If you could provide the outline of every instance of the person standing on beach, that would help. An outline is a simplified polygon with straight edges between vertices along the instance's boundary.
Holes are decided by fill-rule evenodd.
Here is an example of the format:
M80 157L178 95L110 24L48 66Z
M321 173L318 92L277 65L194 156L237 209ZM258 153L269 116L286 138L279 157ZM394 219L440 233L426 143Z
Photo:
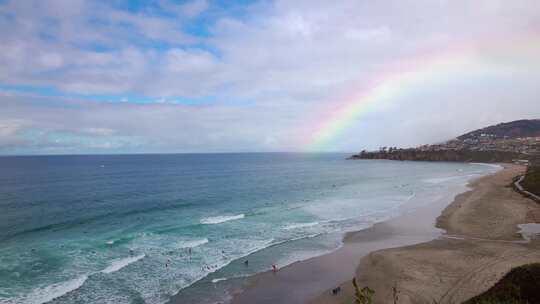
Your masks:
M278 270L278 269L276 265L274 264L272 264L272 270L275 274Z

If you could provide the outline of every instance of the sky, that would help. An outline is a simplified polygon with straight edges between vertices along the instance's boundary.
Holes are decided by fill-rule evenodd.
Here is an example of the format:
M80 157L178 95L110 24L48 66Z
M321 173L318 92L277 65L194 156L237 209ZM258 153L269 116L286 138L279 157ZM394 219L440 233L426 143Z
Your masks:
M0 154L181 153L210 152L335 152L353 152L385 146L407 147L444 141L476 128L516 119L540 117L540 1L458 0L253 1L195 0L182 1L58 0L0 0Z

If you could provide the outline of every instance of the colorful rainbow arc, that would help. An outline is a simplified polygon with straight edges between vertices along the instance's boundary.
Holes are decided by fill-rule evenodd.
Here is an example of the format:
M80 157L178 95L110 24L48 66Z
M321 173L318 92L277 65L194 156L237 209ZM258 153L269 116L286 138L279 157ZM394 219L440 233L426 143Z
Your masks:
M493 70L493 64L515 65L515 61L529 69L531 63L539 64L540 44L540 36L536 35L524 38L492 43L486 43L481 46L464 46L439 53L425 54L393 65L390 72L382 73L374 78L369 86L364 86L363 90L338 102L334 110L317 118L318 122L308 136L305 145L307 151L317 151L324 150L329 147L334 139L346 129L355 124L362 115L369 112L378 106L397 101L405 96L433 86L438 83L444 83L472 73L487 75ZM523 57L529 59L529 61L523 61Z

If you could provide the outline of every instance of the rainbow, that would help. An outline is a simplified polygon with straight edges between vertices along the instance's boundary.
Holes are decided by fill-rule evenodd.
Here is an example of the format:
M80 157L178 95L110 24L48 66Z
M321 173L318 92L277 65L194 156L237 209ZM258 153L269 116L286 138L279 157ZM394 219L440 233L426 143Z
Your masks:
M503 66L511 70L518 65L530 69L532 64L539 65L540 43L540 36L535 35L517 39L488 43L457 47L441 52L424 53L413 58L395 63L386 68L384 72L372 78L368 85L364 85L361 90L333 103L337 105L330 111L321 109L321 113L315 120L315 127L308 131L305 143L306 150L311 151L327 150L332 144L334 140L348 128L354 125L363 115L395 102L417 92L437 86L447 84L461 77L473 75L478 76L490 75L493 71L494 64Z

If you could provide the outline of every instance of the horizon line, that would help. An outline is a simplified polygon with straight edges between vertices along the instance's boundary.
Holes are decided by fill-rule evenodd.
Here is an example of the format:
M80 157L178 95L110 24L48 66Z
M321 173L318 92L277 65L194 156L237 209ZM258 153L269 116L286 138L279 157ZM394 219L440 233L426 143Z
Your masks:
M187 155L204 154L208 155L215 154L340 154L357 153L357 151L289 151L240 151L236 152L137 152L131 153L127 152L115 153L88 153L44 154L34 154L30 153L26 154L0 154L0 157L34 157L57 156L124 156L147 155Z

